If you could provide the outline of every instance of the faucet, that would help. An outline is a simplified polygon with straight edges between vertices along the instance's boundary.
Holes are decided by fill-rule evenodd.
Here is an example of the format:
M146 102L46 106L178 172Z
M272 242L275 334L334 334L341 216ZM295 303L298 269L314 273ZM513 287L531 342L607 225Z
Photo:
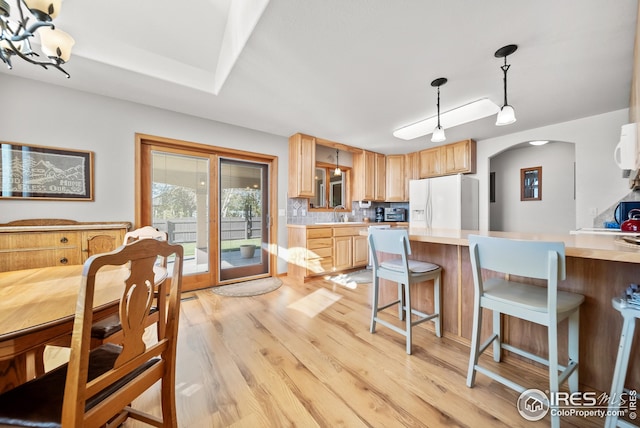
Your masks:
M339 208L346 209L346 207L342 205L336 205L334 208L334 221L337 222L339 221L337 215L337 209Z

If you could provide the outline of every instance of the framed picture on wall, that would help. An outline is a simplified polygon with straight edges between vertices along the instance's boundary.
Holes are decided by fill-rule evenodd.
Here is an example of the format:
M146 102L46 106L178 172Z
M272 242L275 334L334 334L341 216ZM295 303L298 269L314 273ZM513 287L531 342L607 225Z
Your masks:
M81 201L93 201L93 152L4 142L0 142L0 198L68 200Z
M523 168L521 170L521 201L529 201L542 200L542 166L537 167Z

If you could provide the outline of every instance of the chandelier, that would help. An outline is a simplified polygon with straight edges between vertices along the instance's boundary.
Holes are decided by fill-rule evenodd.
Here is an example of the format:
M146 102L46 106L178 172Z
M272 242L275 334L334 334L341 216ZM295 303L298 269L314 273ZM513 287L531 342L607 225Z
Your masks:
M17 12L12 17L9 3L5 0L0 0L0 59L12 70L11 58L15 55L32 64L39 65L46 69L50 66L60 70L67 78L71 77L61 66L69 60L74 40L70 35L56 28L52 21L57 17L60 11L62 0L16 0ZM31 49L31 40L37 33L40 37L41 52L48 58L46 59Z

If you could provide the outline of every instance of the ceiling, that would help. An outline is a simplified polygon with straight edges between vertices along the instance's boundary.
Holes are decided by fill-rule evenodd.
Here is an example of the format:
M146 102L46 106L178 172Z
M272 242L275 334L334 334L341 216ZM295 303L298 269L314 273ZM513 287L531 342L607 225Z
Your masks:
M69 80L56 70L44 70L14 58L14 69L5 73L285 136L300 132L386 154L405 153L432 146L429 135L409 141L393 138L393 130L436 114L436 90L429 85L434 78L447 77L448 83L441 87L441 112L486 97L502 105L502 60L494 57L494 52L505 44L518 44L518 50L509 57L509 103L516 108L517 123L496 128L494 116L446 130L448 143L470 137L479 140L625 108L629 105L637 0L540 0L536 1L472 0L192 0L186 3L166 0L110 0L108 8L99 0L65 0L56 24L76 39L72 58L64 68L72 75ZM220 75L220 53L231 40L239 53L225 81ZM245 28L254 29L243 48L236 35L226 24L237 19L238 14L252 18Z

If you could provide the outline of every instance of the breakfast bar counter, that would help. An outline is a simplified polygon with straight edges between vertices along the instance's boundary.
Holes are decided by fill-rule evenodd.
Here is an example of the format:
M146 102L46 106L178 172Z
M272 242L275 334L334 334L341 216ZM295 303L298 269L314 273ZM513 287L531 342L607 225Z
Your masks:
M567 279L560 282L559 289L585 295L585 300L580 311L580 357L579 370L581 387L586 390L606 391L610 389L622 324L620 313L613 308L611 302L612 298L620 296L630 283L640 282L640 246L636 247L615 236L591 235L565 235L423 229L410 227L409 232L413 258L438 264L443 267L442 280L442 323L444 335L468 344L471 339L474 289L467 238L471 234L519 239L526 239L565 242ZM547 328L507 317L503 322L503 334L506 341L533 352L547 352ZM421 310L430 311L433 305L431 287L422 287L418 284L412 292L413 300ZM640 388L640 360L632 358L628 369L627 387ZM566 321L560 325L559 351L561 356L566 355ZM489 336L492 326L490 315L484 317L482 340ZM396 289L387 283L383 295L388 299L392 299ZM638 355L640 351L637 338L631 355ZM544 385L532 385L531 387L544 389ZM507 355L505 359L520 357ZM544 282L531 282L543 286Z

